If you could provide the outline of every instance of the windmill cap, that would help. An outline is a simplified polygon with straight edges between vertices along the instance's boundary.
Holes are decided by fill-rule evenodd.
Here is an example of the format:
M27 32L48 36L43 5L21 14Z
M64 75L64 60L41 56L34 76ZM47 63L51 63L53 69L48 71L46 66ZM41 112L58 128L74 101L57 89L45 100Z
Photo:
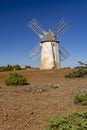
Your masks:
M42 42L49 41L57 41L57 36L51 31L47 32L47 33L42 40Z

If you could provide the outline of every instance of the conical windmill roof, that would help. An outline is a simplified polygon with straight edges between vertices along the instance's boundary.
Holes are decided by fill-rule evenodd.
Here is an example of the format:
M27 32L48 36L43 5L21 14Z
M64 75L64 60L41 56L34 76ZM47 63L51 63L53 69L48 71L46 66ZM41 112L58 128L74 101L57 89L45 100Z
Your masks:
M57 41L57 36L52 32L51 31L47 32L47 33L42 40L42 42L51 41Z

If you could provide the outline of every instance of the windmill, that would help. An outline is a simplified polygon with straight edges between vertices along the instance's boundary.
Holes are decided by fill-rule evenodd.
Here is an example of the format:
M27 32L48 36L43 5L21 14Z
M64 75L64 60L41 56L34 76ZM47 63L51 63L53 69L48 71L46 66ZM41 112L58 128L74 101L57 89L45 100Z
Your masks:
M41 40L41 42L32 48L30 52L29 51L29 56L34 60L38 60L36 59L40 58L40 69L43 70L58 69L60 69L60 61L62 61L68 57L69 55L69 54L65 49L63 46L61 46L58 40L61 35L69 28L69 26L65 20L64 19L64 18L61 19L54 28L48 31L45 31L38 21L34 18L33 20L28 23L28 27L29 27L33 30L36 35L38 35Z

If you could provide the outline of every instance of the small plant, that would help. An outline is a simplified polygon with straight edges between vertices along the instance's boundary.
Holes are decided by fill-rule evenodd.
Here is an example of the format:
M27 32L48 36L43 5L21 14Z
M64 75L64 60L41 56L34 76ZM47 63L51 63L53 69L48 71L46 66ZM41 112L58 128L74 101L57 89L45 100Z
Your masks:
M73 73L68 73L70 74L64 76L67 78L76 78L85 77L83 76L87 75L87 69L82 68L81 70L81 68L77 70L72 72Z
M8 87L9 86L13 85L12 86L22 85L26 85L27 83L26 77L25 79L21 74L13 73L12 73L5 79L5 83Z
M47 125L47 130L87 130L87 112L80 113L74 112L76 113L73 113L67 116L59 117L61 118L56 117L55 119L49 121Z
M74 99L74 103L77 104L79 104L87 106L87 94L79 94L81 95L76 95Z

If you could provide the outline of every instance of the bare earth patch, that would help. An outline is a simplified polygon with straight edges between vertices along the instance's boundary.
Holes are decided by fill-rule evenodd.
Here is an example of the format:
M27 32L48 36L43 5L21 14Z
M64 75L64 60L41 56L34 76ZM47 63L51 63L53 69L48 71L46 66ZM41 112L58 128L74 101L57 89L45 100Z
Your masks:
M80 90L85 89L87 90L87 76L86 78L72 79L68 79L64 77L64 75L73 70L69 70L65 69L66 70L54 71L41 71L37 70L33 71L34 70L28 71L18 71L18 73L20 73L27 78L29 84L25 86L19 86L15 87L9 86L5 86L4 81L5 77L11 72L6 72L0 73L0 130L45 130L46 128L46 123L48 119L53 117L56 115L61 116L66 114L66 115L72 112L79 111L86 111L87 109L87 107L78 105L75 105L73 102L74 95L76 95Z

